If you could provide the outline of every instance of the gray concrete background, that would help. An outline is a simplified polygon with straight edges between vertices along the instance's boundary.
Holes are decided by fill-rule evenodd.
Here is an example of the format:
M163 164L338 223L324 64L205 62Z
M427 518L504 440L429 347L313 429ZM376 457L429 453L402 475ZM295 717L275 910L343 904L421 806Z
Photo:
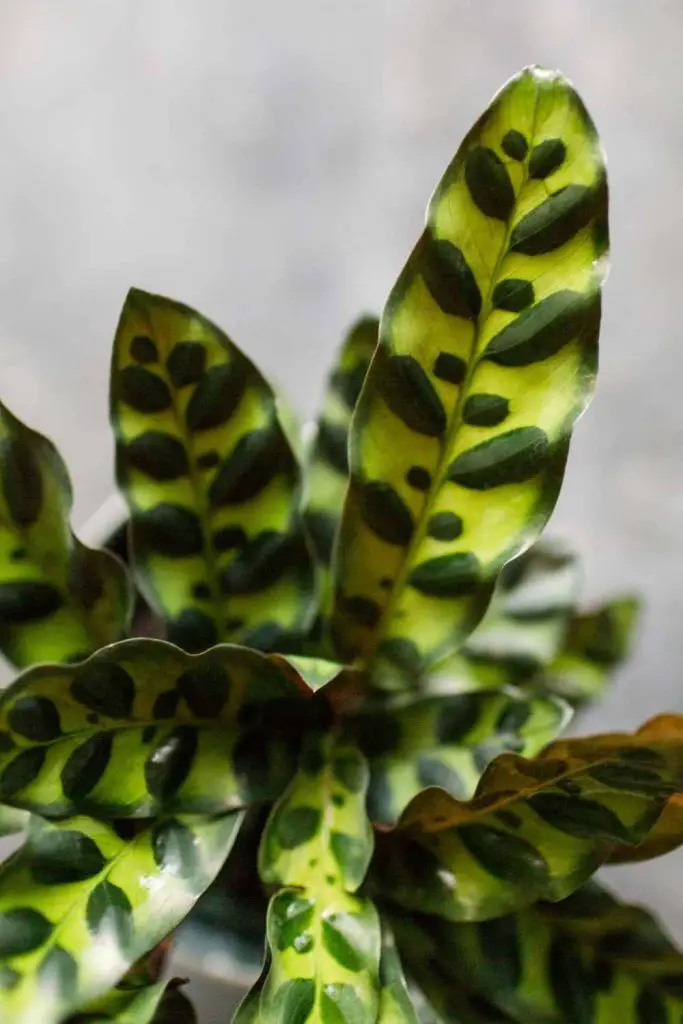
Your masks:
M553 530L572 540L585 555L588 593L596 597L628 586L644 593L647 609L635 659L601 709L586 718L585 728L632 727L661 709L683 711L683 547L680 526L683 511L681 293L683 208L682 193L683 7L679 0L542 0L380 0L339 4L318 0L60 0L0 0L0 395L17 413L55 438L71 467L76 486L76 522L84 521L112 489L111 446L105 408L109 347L121 301L129 284L174 295L213 317L282 385L303 414L312 412L325 367L345 325L361 311L378 309L421 227L425 202L462 135L498 87L525 63L559 66L579 87L603 135L611 174L613 268L606 295L600 384L594 405L579 426ZM611 870L609 880L657 907L682 939L681 854L643 868ZM206 1024L224 1017L206 1008Z

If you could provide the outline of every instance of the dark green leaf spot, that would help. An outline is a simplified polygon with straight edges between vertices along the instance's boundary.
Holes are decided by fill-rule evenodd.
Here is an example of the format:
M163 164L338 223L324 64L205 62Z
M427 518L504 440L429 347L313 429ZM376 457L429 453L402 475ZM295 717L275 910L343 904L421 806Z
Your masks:
M244 504L259 495L278 473L290 471L294 461L278 425L275 423L262 429L254 430L241 437L217 473L209 489L209 499L213 507Z
M491 427L499 425L507 418L509 411L509 400L499 395L482 393L470 395L465 404L463 411L463 418L465 423L471 426L484 427Z
M594 839L629 842L629 833L616 814L608 808L594 800L567 795L557 792L535 793L528 800L529 806L548 824L559 831L577 838Z
M146 784L150 794L162 804L169 800L185 782L193 766L198 747L197 730L191 726L178 726L157 745L146 760L144 771Z
M534 179L545 179L557 170L564 162L566 155L566 146L559 137L546 140L533 148L528 165L529 176Z
M0 584L0 621L5 627L40 621L49 617L62 607L64 600L59 590L51 584L39 581L18 580L14 582Z
M533 478L543 471L549 459L551 452L547 437L544 431L534 426L516 428L494 437L465 451L454 460L448 471L448 480L472 490L488 490L499 486L520 483Z
M364 762L358 754L349 753L336 755L332 761L332 772L335 778L349 793L360 793L366 781L366 770Z
M532 283L528 280L521 278L511 278L500 281L495 287L492 298L492 304L495 308L512 312L520 312L533 304L535 296Z
M86 910L86 920L89 931L94 935L96 941L104 939L106 935L112 934L121 950L126 951L130 944L133 932L132 925L132 905L124 890L114 883L104 880L93 889L88 899Z
M277 818L276 833L278 841L283 848L287 850L293 849L306 843L317 833L321 823L321 812L317 808L301 806L302 807L285 808Z
M194 715L199 718L213 719L218 717L223 709L230 694L232 686L230 677L226 669L220 664L216 662L206 662L194 668L188 669L179 676L177 683L177 688Z
M432 480L431 475L428 470L423 467L417 466L412 466L406 474L406 481L410 486L416 490L423 492L427 491L431 485Z
M469 551L435 557L420 564L411 572L408 582L414 588L427 596L439 598L456 597L472 593L481 583L480 564L475 555Z
M414 529L414 522L410 511L393 487L388 483L377 481L371 481L362 485L359 494L359 503L361 517L368 527L382 540L386 543L398 546L405 546L410 543Z
M569 290L562 290L554 293L523 312L492 339L484 353L485 358L499 365L510 367L528 366L554 356L566 345L578 338L592 325L599 309L599 296L584 294Z
M439 379L447 383L458 386L462 383L466 375L467 369L467 365L463 359L457 355L445 352L441 352L436 359L433 368L434 375Z
M300 978L284 982L277 990L273 999L273 1020L288 1024L306 1024L314 1008L315 1002L315 984L313 980Z
M428 437L441 437L446 427L446 415L440 399L430 379L417 360L409 355L393 355L384 357L381 362L375 362L377 387L379 393L393 414L399 418L409 429Z
M455 540L462 534L463 524L461 517L451 512L445 511L436 514L430 518L427 529L428 535L434 539L442 541L450 541Z
M346 476L348 472L348 432L346 427L340 424L329 423L323 420L319 423L315 446L316 452L340 475Z
M158 350L156 345L150 337L143 335L138 335L133 338L130 345L130 356L135 362L142 363L151 363L158 361Z
M187 427L191 432L198 432L216 428L228 422L239 406L247 384L246 366L240 358L233 358L229 363L212 367L203 374L187 406L185 416Z
M206 350L203 344L197 341L183 341L175 344L168 357L166 366L174 388L179 388L198 383L204 372L206 361Z
M322 939L324 947L332 958L345 969L355 973L360 971L366 965L362 950L358 949L354 942L358 933L358 922L353 916L345 913L337 913L322 920Z
M161 503L155 507L143 512L136 512L133 518L133 527L135 546L140 550L144 550L171 558L182 558L202 554L203 550L203 536L200 520L195 512L186 508L168 503Z
M552 194L538 206L523 217L517 224L512 232L510 240L510 250L527 255L541 255L555 250L570 240L583 228L587 226L596 211L598 194L594 189L581 185L571 184Z
M35 742L50 742L61 735L60 719L58 710L53 701L45 697L32 697L28 696L19 698L12 706L7 717L9 725L13 732Z
M337 983L326 984L320 997L321 1024L372 1024L372 1017L367 1009L363 1004L355 988L351 984Z
M480 862L483 868L495 877L522 887L528 887L530 893L547 885L549 876L548 865L539 850L521 838L482 824L461 825L458 830L461 840L471 855Z
M419 244L417 254L418 266L426 286L435 302L445 313L473 320L480 314L482 301L480 291L475 278L461 250L448 240L435 239L428 231L423 236Z
M0 798L9 798L30 784L39 774L43 766L48 751L43 747L35 747L23 750L5 767L0 776Z
M355 888L364 878L372 851L371 843L359 837L335 831L332 831L330 838L330 849L339 867L342 877L348 886Z
M73 751L64 765L61 774L61 782L65 797L73 803L77 803L87 797L99 782L107 768L111 759L113 739L110 733L99 733L85 741Z
M0 959L28 953L36 949L47 941L52 932L53 926L49 920L41 913L31 908L25 907L20 907L0 913Z
M131 718L135 694L135 682L126 670L118 663L101 658L77 669L70 688L71 694L76 701L98 714L115 719L127 719Z
M121 400L136 411L145 414L155 414L167 411L172 407L172 400L171 393L165 381L154 373L140 366L125 366L118 375L118 393Z
M26 860L32 876L37 883L48 886L67 884L86 881L103 871L107 862L98 846L90 837L75 829L57 829L50 826L32 837L26 848Z
M341 606L345 614L360 625L373 630L378 624L381 617L382 611L379 605L373 600L360 595L355 595L343 598Z
M465 167L465 179L473 201L482 213L489 217L504 221L508 220L514 208L515 202L515 193L507 170L502 160L493 150L485 147L474 147L467 155Z
M528 151L528 144L526 139L522 133L511 128L505 135L502 140L502 147L507 156L519 162L524 160Z
M187 475L189 471L189 463L184 445L177 439L161 431L146 431L138 436L122 449L121 456L132 467L142 472L152 479L159 481L171 481Z

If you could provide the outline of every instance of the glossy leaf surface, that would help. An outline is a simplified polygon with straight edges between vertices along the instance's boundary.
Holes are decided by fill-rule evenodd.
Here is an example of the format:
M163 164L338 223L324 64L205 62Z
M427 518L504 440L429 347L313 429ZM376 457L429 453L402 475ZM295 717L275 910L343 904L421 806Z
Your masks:
M531 67L512 79L469 133L430 201L426 228L390 296L381 321L380 342L361 394L351 434L351 485L344 512L336 568L337 600L333 627L343 655L368 659L375 654L412 672L457 648L482 617L496 576L506 562L530 544L546 523L559 489L573 423L589 399L595 377L601 286L605 274L607 241L607 194L604 162L595 130L577 94L561 75Z
M377 1024L418 1024L418 1017L409 994L400 958L397 950L393 933L388 924L382 920L382 944L380 960L380 1000Z
M317 558L322 566L329 567L333 545L348 484L348 437L351 420L365 376L378 340L379 321L372 317L364 317L355 323L344 340L337 362L328 380L321 412L318 419L307 466L305 512L306 524L313 540Z
M591 612L576 615L571 621L565 644L542 675L541 683L546 689L558 694L575 706L579 706L595 700L602 695L613 672L628 656L639 616L639 601L633 598L619 598Z
M19 1024L54 1024L84 1004L106 993L132 964L179 923L217 873L229 851L241 818L239 813L211 819L203 817L161 817L125 839L108 825L83 816L56 823L35 823L24 847L0 868L0 1019Z
M168 639L189 650L197 651L231 639L269 650L306 627L311 609L313 579L311 561L299 525L300 475L298 465L278 416L277 404L268 383L226 335L196 311L167 299L132 289L124 305L114 347L111 384L111 416L117 443L117 478L130 507L135 563L145 597L167 622Z
M531 758L560 734L570 716L569 708L553 698L527 696L509 689L496 692L486 690L411 700L399 699L394 704L364 711L347 719L346 727L369 760L371 771L368 807L372 821L393 824L413 797L426 787L438 785L460 799L471 798L485 768L495 756L510 750Z
M501 1010L524 1024L558 1024L592 1022L599 1024L678 1024L683 1014L683 955L675 949L656 921L640 907L621 903L596 883L590 883L560 903L540 903L520 913L477 924L456 924L432 919L413 925L430 933L434 966L454 985L464 985L478 995L494 999Z
M166 641L141 639L111 645L77 666L39 666L26 672L0 696L0 797L8 804L55 818L79 811L111 818L144 817L167 810L215 814L257 800L274 799L289 781L295 766L299 736L295 721L303 702L300 687L263 654L226 644L201 655L188 655Z
M373 903L353 894L363 880L372 851L372 833L364 808L369 773L361 755L352 747L336 741L333 736L312 736L302 754L298 774L269 817L260 851L260 873L264 882L288 886L273 896L268 912L267 935L272 961L260 995L260 1021L337 1021L341 1024L374 1024L378 1009L378 978L380 951L380 926Z
M8 409L0 404L0 649L19 668L42 661L70 661L85 657L100 646L119 639L129 616L131 596L125 569L111 554L85 547L70 530L72 491L67 469L53 443L18 420Z
M454 920L482 920L508 913L539 899L560 900L575 890L616 850L642 842L654 826L672 793L683 790L683 716L661 716L644 725L635 735L617 734L555 742L533 761L506 753L489 764L471 802L461 802L439 789L426 790L412 801L399 821L397 831L379 840L373 882L387 897L407 907Z

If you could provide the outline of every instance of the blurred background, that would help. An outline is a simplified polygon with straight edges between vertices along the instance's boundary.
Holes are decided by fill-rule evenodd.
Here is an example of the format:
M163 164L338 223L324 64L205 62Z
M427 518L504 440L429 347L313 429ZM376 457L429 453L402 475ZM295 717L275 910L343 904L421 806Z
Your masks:
M634 659L606 701L580 723L587 730L634 727L659 710L683 711L683 458L683 354L678 303L683 272L683 203L681 190L683 65L680 59L683 13L680 0L575 0L476 0L348 0L344 5L318 0L117 0L0 0L0 396L17 414L54 438L71 468L76 490L75 523L81 525L112 492L112 450L106 407L109 348L125 291L132 284L184 300L218 322L286 392L302 416L314 412L325 369L345 328L360 312L378 310L420 230L427 198L469 125L504 81L526 63L560 66L580 90L602 134L611 175L613 268L606 292L600 382L595 402L576 432L564 490L550 530L567 537L585 557L588 595L597 598L625 588L643 593L646 609ZM651 866L610 870L607 882L655 906L678 937L683 939L682 854L674 854ZM220 1020L206 1005L202 1021Z

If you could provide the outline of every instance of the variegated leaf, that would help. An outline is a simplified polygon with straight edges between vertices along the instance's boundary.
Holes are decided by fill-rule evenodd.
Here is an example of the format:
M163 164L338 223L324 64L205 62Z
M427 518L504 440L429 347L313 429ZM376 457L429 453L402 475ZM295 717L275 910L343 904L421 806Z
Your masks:
M601 696L613 672L628 657L639 614L639 600L631 597L624 597L615 600L591 612L576 615L571 621L565 644L543 673L540 682L543 687L563 697L573 705L580 706L595 700Z
M274 896L268 911L267 934L272 961L260 997L260 1021L303 1021L333 1020L342 1024L374 1024L378 1010L380 931L378 916L371 902L354 894L363 881L372 852L373 835L364 809L369 772L360 752L331 735L312 734L302 752L298 773L270 815L261 844L259 865L262 881L287 886Z
M568 706L553 698L529 696L507 689L494 692L485 690L416 699L399 698L391 704L368 708L346 719L346 730L368 758L371 771L368 805L370 817L375 822L393 824L413 797L426 787L438 785L460 799L471 799L483 771L493 758L508 750L532 757L560 734L571 716Z
M400 957L396 948L393 932L387 921L382 919L382 944L380 960L380 1000L377 1024L418 1024L418 1017L409 994Z
M464 986L477 996L490 998L513 1019L527 1024L562 1024L566 1022L619 1022L623 1024L678 1024L683 1017L683 954L676 950L651 915L639 907L618 902L608 891L594 883L589 883L560 903L540 903L519 913L476 924L456 924L435 919L406 922L406 937L412 928L427 932L431 938L434 967L455 987Z
M365 376L378 340L379 321L373 317L363 317L354 324L344 341L335 366L328 380L322 408L316 426L306 470L305 521L314 543L317 558L322 566L329 567L334 542L348 483L348 436L351 420Z
M7 804L54 818L80 812L111 818L144 817L166 810L214 814L246 803L277 797L294 773L302 717L309 713L299 685L264 654L227 644L200 655L189 655L162 640L138 639L111 645L76 666L38 666L26 672L0 696L0 798Z
M593 124L570 84L557 73L529 67L511 81L470 131L430 201L425 230L391 294L381 322L380 341L360 396L351 435L351 483L342 521L336 564L336 606L332 628L344 657L387 660L411 674L460 646L484 613L494 581L504 564L530 544L548 519L559 489L573 423L589 400L595 374L601 286L605 274L607 243L607 194L604 161Z
M72 661L85 657L99 647L120 638L130 615L131 593L124 566L109 553L85 547L71 532L72 490L67 470L55 446L45 437L29 428L0 404L0 649L15 664L21 667L40 662Z
M66 1024L196 1024L196 1017L190 1003L182 992L178 989L176 984L162 981L144 986L127 987L123 982L104 996L92 1001L67 1020Z
M224 862L242 817L239 813L216 818L167 816L125 832L89 818L78 817L54 824L35 820L25 845L0 868L0 1019L17 1024L56 1024L71 1012L106 993L134 961L158 943L187 914Z
M559 900L567 896L622 847L642 843L658 820L672 792L683 793L683 716L662 716L649 722L634 734L609 734L592 738L557 741L532 761L507 753L490 763L471 802L461 802L439 789L426 790L411 801L394 833L378 838L372 883L387 897L408 908L456 920L482 920L508 913L539 899Z
M313 569L299 521L300 470L279 418L277 403L267 382L225 334L194 310L170 300L133 289L124 306L115 341L111 381L111 416L117 443L117 476L130 508L136 569L145 597L167 622L168 639L191 651L200 651L220 641L235 640L263 649L273 649L305 630L313 610Z

